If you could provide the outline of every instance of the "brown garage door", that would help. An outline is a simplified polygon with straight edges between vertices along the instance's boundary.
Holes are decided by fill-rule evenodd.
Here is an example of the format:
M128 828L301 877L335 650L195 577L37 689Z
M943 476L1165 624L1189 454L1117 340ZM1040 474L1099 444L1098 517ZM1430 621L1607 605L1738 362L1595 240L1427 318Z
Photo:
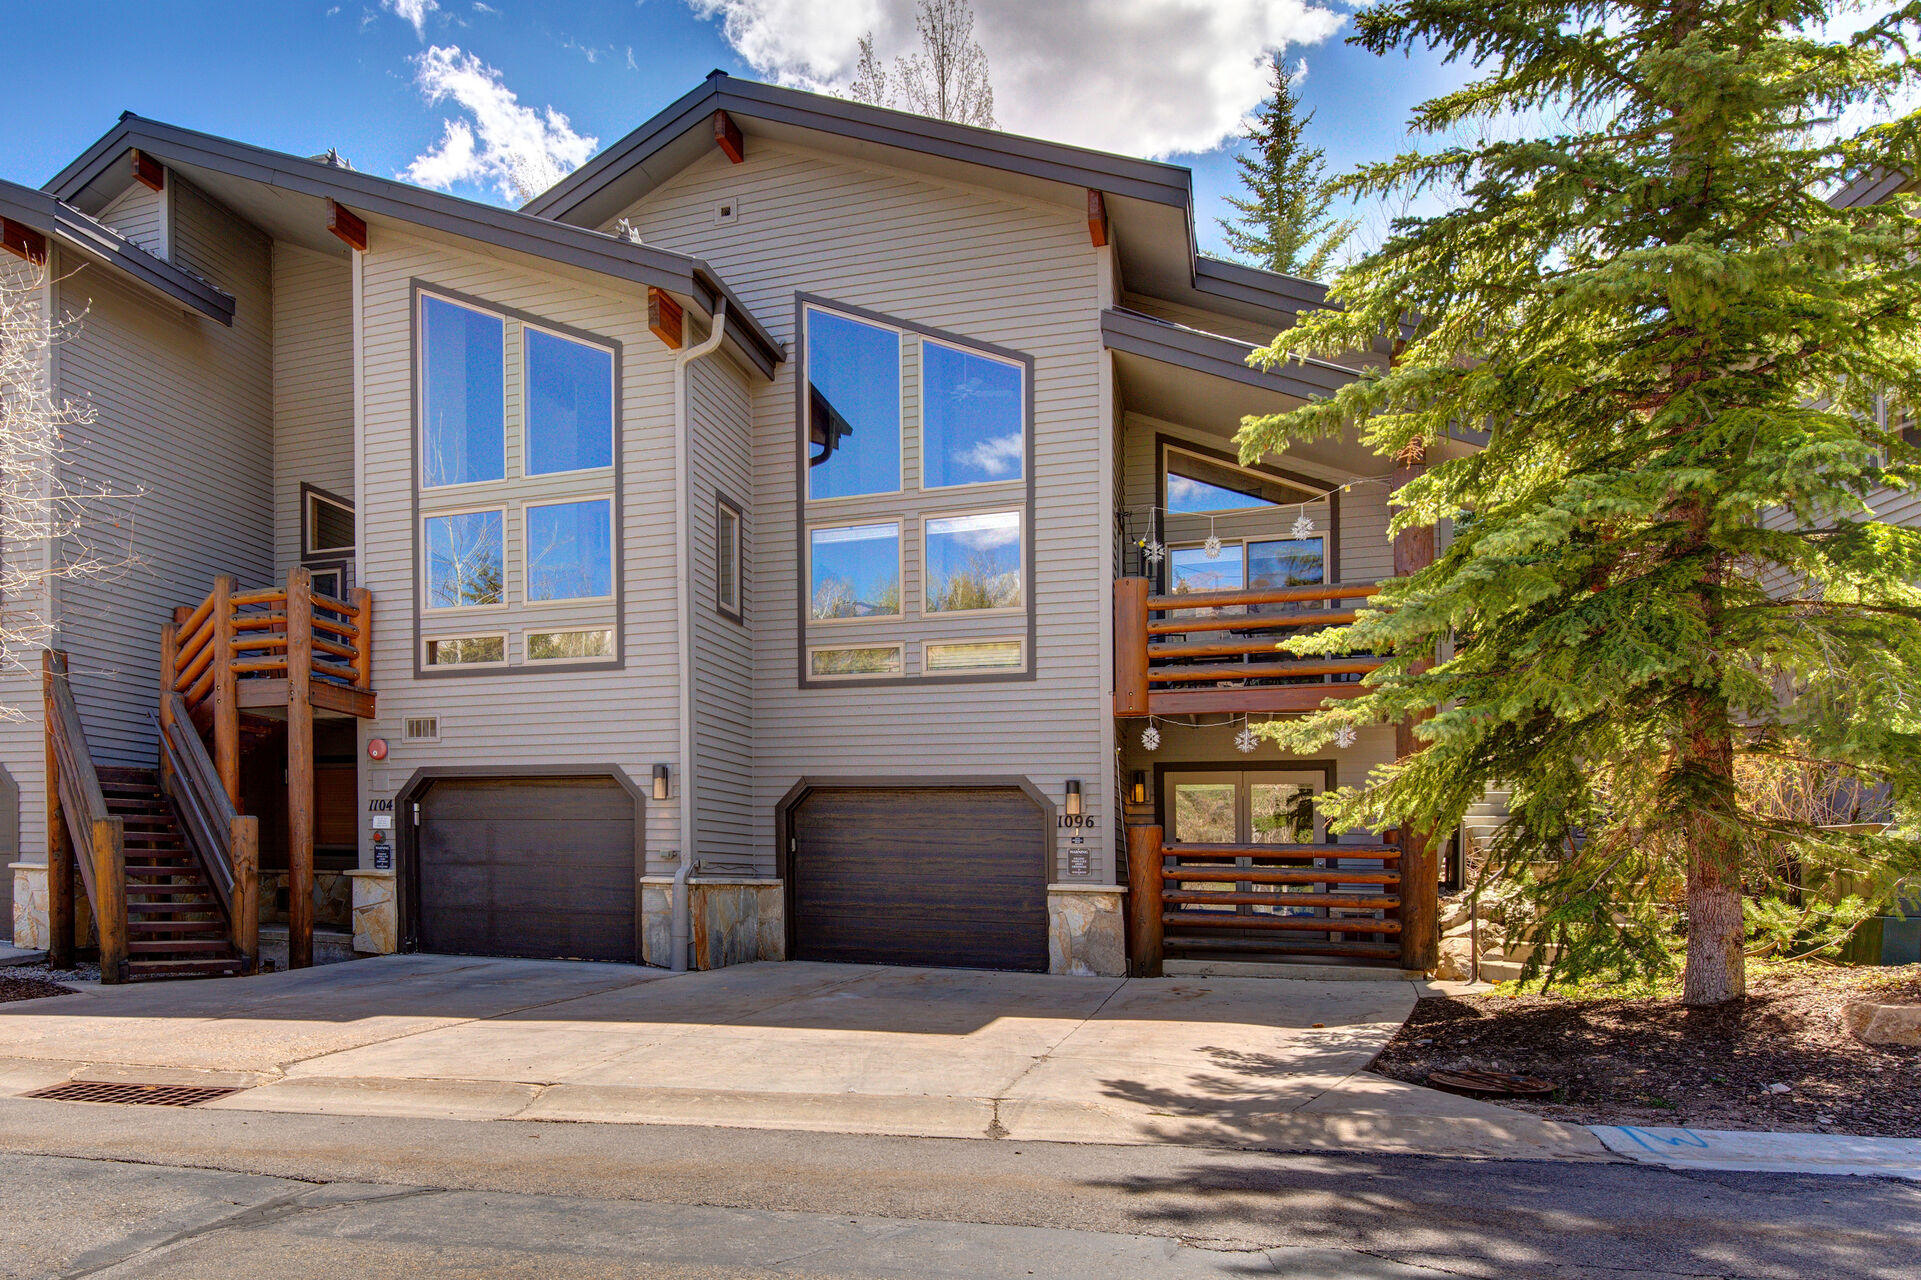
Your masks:
M1045 971L1048 967L1045 844L1041 808L1019 788L930 788L852 787L815 789L797 804L792 816L796 957L807 960Z
M609 778L436 779L418 800L418 949L430 952L539 958L573 958L628 961L636 960L635 840L636 805L632 794Z

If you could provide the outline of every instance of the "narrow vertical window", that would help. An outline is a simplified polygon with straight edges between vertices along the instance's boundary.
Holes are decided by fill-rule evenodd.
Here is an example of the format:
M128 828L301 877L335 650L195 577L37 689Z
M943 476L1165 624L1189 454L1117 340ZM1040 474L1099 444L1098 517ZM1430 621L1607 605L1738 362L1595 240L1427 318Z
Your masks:
M742 561L741 538L741 513L724 498L716 498L716 607L720 613L738 622L742 617L741 596Z
M428 488L501 479L505 476L504 318L425 295L421 299L422 361L422 485Z
M892 330L811 308L805 312L805 353L808 393L806 417L807 497L815 500L894 492L901 490L901 336Z

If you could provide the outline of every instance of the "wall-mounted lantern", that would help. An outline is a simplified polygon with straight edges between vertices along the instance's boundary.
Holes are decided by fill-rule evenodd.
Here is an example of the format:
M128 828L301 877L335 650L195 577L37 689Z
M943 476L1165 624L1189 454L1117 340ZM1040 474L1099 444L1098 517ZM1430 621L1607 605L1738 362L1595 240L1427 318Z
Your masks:
M662 763L658 763L653 766L652 773L652 799L663 801L669 799L669 765Z
M1068 779L1065 784L1065 813L1070 816L1079 816L1082 812L1082 785L1080 779Z

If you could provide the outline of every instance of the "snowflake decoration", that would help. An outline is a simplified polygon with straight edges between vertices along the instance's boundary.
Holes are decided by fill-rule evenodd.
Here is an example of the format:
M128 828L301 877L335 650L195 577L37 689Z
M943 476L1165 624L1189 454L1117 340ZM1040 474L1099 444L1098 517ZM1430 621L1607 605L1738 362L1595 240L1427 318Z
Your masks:
M1203 546L1203 553L1206 559L1215 560L1220 558L1222 551L1222 544L1218 536L1210 533Z
M1305 538L1315 532L1315 525L1313 519L1303 510L1292 526L1291 533L1295 539Z
M1143 749L1150 752L1156 750L1160 744L1161 736L1157 727L1151 723L1142 732L1140 739L1140 744Z
M1334 741L1337 747L1345 749L1354 745L1358 736L1354 728L1349 725L1342 725L1336 731Z
M1153 566L1161 563L1166 553L1166 547L1157 541L1148 541L1143 544L1143 554L1146 561Z
M1259 740L1250 725L1244 725L1235 739L1235 746L1243 753L1251 753L1256 750Z

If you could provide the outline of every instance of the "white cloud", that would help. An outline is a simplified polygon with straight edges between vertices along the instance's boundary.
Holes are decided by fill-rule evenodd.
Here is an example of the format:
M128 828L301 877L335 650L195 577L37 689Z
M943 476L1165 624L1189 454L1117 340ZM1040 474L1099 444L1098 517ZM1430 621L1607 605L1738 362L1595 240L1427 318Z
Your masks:
M428 15L440 8L436 0L381 0L381 7L412 24L418 36L424 39L424 30Z
M463 182L495 187L508 200L524 200L546 189L584 162L597 147L597 138L578 135L565 115L550 107L540 111L523 105L504 83L500 72L454 46L435 46L412 58L418 85L431 105L451 100L471 118L446 120L442 137L435 147L416 158L402 176L426 186L445 190Z
M1130 154L1158 156L1211 150L1235 134L1268 90L1267 58L1273 51L1324 42L1345 23L1344 12L1303 0L975 0L975 36L988 56L998 119L1006 130ZM697 16L722 19L725 38L757 74L800 87L830 89L852 78L860 35L873 30L877 53L886 61L915 49L914 0L850 0L828 7L802 0L686 0Z

